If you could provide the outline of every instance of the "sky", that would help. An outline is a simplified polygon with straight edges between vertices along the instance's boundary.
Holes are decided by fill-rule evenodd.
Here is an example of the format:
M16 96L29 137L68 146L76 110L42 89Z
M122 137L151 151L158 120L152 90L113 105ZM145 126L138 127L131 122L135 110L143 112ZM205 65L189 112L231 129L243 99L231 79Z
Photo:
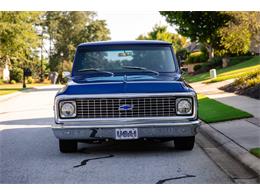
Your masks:
M112 12L98 11L97 14L97 18L106 20L107 24L107 26L110 30L111 35L110 33L111 40L135 40L138 36L142 34L146 34L147 32L151 31L155 24L159 24L169 26L168 29L171 32L176 32L174 28L168 25L164 17L160 15L161 14L157 11L132 11Z
M151 31L155 24L159 24L168 26L168 31L175 33L176 33L175 29L173 27L169 26L164 17L159 14L159 11L126 11L122 12L116 11L111 12L103 11L97 11L97 19L102 19L106 20L107 25L108 29L109 27L111 40L117 41L124 40L135 40L138 36L142 34L146 34L147 32ZM49 40L44 41L45 48L48 52L49 46ZM44 57L47 57L48 55L46 51L43 52Z

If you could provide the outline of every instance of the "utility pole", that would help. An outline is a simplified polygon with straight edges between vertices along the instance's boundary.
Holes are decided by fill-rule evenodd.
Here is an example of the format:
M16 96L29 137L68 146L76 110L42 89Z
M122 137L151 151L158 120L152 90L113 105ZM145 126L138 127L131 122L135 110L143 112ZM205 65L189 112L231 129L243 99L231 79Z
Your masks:
M63 83L61 82L63 82L63 70L64 72L63 68L64 70L63 63L63 59L64 53L62 52L60 53L61 63L62 63L61 66L61 73L59 77L60 77L59 82Z
M64 56L63 52L60 53L62 66L62 74L64 70L63 69L64 69L63 66L63 56Z
M23 66L23 88L26 88L26 84L25 75L25 68Z
M44 45L43 40L43 27L42 25L41 39L41 73L40 78L42 82L44 80L44 76L43 63L43 43Z
M52 53L51 49L52 50L51 46L52 42L51 31L49 34L49 52L48 57L49 59L48 63L49 61L49 67L51 63L51 51Z

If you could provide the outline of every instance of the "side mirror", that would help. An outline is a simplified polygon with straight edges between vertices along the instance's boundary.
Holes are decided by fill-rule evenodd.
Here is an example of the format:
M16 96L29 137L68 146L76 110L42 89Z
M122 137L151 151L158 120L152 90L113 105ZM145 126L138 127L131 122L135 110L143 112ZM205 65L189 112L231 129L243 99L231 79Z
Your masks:
M62 77L65 78L70 79L71 77L71 73L67 71L66 71L62 73Z

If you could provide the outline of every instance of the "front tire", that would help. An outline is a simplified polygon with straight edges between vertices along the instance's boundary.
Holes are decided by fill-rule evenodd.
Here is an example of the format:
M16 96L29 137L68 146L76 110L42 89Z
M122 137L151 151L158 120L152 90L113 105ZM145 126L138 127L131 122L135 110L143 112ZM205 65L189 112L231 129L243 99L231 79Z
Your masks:
M77 141L71 140L59 140L59 146L60 152L65 153L73 153L77 151L77 145L78 147Z
M174 144L176 149L179 150L192 150L194 146L195 140L195 136L192 136L188 137L178 137L174 139Z

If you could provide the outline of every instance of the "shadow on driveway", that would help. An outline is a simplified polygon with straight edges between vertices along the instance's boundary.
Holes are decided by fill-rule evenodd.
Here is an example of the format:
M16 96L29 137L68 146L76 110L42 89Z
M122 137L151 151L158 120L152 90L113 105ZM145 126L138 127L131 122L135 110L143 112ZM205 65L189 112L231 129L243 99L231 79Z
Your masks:
M15 155L22 159L27 157L30 153L30 157L42 159L55 155L59 156L63 158L69 157L69 158L78 156L95 155L110 154L114 155L117 154L122 153L122 156L131 154L131 155L156 153L158 156L161 153L180 152L184 155L190 151L180 151L174 150L174 146L173 141L168 142L164 142L157 140L151 140L143 141L145 140L125 141L112 141L97 143L90 144L79 142L79 150L75 153L67 154L63 154L59 152L58 139L54 135L50 127L36 127L32 128L30 127L28 128L21 128L5 129L0 131L1 143L1 148L5 148L4 152L0 150L3 156L8 155L9 151L15 151Z
M4 129L0 131L0 135L3 140L11 140L12 137L21 141L16 144L18 150L24 149L24 147L27 148L25 151L36 149L35 148L34 144L39 146L43 142L42 147L46 149L47 146L53 153L53 149L54 150L59 153L58 148L58 141L52 133L51 127L30 127L36 125L47 125L51 126L53 122L52 116L47 118L24 119L18 120L13 120L0 122L0 125L6 125L11 127L13 125L18 125L18 128L10 128ZM78 154L83 154L94 153L92 154L101 153L113 153L122 151L127 153L130 152L153 152L157 151L164 152L171 152L173 149L173 141L169 142L165 142L158 140L134 140L128 141L126 140L122 141L118 141L112 140L107 142L89 144L80 142L79 147ZM23 127L19 127L19 125L25 125L29 127ZM19 143L23 145L24 146L19 146ZM52 148L49 146L52 145Z

